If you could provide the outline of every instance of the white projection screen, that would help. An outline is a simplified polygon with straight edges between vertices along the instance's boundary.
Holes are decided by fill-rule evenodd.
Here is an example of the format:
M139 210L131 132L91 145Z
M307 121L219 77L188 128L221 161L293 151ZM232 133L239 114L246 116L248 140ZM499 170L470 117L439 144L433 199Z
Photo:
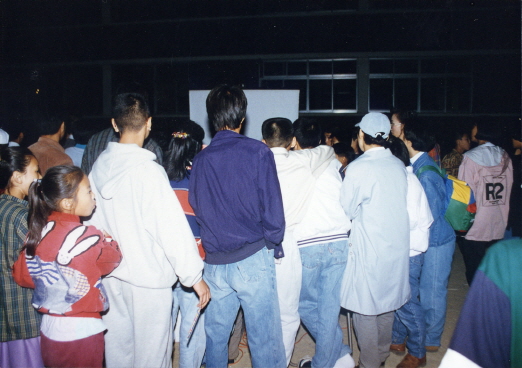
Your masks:
M251 138L258 140L262 140L261 127L263 122L267 119L275 117L282 117L287 118L293 122L298 118L299 106L299 90L243 90L248 101L246 122L241 133ZM206 100L209 90L193 90L189 92L190 114L190 119L194 121L203 127L205 131L205 135L204 144L209 144L212 138L206 110Z

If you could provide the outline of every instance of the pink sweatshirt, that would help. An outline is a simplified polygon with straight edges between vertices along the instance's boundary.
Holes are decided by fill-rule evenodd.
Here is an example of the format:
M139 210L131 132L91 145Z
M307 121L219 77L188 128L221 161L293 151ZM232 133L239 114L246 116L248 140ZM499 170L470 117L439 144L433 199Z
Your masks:
M476 198L477 210L474 222L467 234L465 239L477 241L488 241L502 239L507 225L511 190L513 182L513 169L511 160L504 150L487 142L466 153L459 169L459 179L467 182L472 189Z

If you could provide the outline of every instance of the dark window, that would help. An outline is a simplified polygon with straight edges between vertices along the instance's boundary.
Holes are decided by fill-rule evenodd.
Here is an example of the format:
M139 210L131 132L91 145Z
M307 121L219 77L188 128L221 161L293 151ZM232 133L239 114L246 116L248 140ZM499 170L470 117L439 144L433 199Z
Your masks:
M395 97L394 106L410 110L417 110L418 86L418 78L410 78L408 79L395 79Z
M332 110L332 80L309 80L310 92L310 110Z
M324 61L314 62L311 61L309 64L309 74L312 75L331 75L332 73L332 62L330 61L322 62Z
M370 60L370 73L375 74L389 74L393 73L393 60L382 60L376 59L378 60Z
M336 110L354 110L357 108L356 103L356 91L357 91L355 79L334 79L333 82L334 100L334 104L333 108Z
M285 64L286 63L280 62L267 62L265 63L264 64L264 75L267 76L282 76L286 75Z
M307 63L303 61L304 62L288 62L288 75L299 75L306 76L307 74Z
M370 86L369 90L370 96L370 110L389 110L393 106L393 102L392 98L393 94L393 79L370 79Z
M407 73L418 73L418 61L416 60L398 59L395 62L394 74Z
M421 81L421 102L420 111L443 111L445 107L444 105L445 95L445 83L444 78L422 78Z

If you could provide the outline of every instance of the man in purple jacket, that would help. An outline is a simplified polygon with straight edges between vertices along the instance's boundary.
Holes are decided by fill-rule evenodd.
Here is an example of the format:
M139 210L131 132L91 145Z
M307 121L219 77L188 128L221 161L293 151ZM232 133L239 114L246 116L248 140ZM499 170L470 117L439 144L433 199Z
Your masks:
M241 88L222 85L213 89L207 97L206 104L209 121L217 132L210 145L196 156L193 163L189 191L189 201L194 210L201 229L202 244L206 252L204 278L211 290L212 300L205 312L205 328L207 336L206 367L211 368L226 368L228 360L227 348L231 330L240 305L244 312L253 367L287 367L283 343L275 276L274 251L276 259L283 256L281 244L284 234L285 224L282 200L273 153L265 144L239 134L246 115L247 100Z

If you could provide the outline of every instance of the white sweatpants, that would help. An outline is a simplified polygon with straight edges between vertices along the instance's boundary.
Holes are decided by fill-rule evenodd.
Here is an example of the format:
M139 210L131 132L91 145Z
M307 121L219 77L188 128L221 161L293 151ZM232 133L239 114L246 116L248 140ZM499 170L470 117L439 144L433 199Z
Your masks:
M287 367L290 362L294 348L296 335L300 325L300 319L298 311L300 294L302 279L302 265L299 250L293 236L293 232L286 230L282 245L285 255L280 261L280 263L276 263L276 273L277 287L282 327Z
M107 293L110 305L109 311L103 318L108 330L105 336L105 355L107 368L124 367L151 367L172 368L171 356L173 347L172 324L172 318L171 314L173 301L172 296L172 288L160 289L151 289L137 287L110 276L102 281Z

